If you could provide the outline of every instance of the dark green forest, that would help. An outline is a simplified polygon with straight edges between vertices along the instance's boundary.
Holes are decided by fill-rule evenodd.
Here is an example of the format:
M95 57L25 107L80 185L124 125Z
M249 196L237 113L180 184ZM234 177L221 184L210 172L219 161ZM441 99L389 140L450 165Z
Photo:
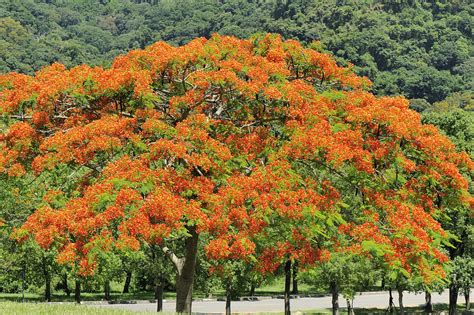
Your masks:
M208 37L214 32L246 38L257 32L272 32L307 43L320 40L321 48L333 53L341 64L354 63L358 74L367 76L374 82L373 91L380 95L392 95L401 94L414 101L420 111L430 103L443 100L451 94L462 91L472 92L474 85L474 54L473 47L474 3L468 0L272 0L132 0L2 0L0 4L0 72L18 71L24 73L31 73L50 63L57 61L69 66L85 63L95 65L107 65L115 56L136 48L141 48L160 39L179 46L198 36Z

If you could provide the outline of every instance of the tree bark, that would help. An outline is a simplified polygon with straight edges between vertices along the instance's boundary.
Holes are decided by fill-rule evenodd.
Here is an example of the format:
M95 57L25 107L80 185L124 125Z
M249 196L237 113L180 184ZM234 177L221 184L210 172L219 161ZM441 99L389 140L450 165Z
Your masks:
M81 302L81 284L80 280L76 280L75 283L75 299L76 303L80 304Z
M255 284L251 284L251 286L249 294L250 296L254 296L256 288Z
M155 297L157 301L157 312L162 312L163 310L163 283L162 285L161 281L156 281L155 288Z
M43 258L43 271L45 283L45 299L47 302L51 302L51 274L49 270L48 269L48 265L45 258Z
M163 251L176 267L178 273L176 283L176 313L185 313L190 314L192 306L192 299L193 285L197 260L198 240L199 236L194 226L187 227L188 231L191 236L186 239L185 244L185 257L179 258L167 248L163 248Z
M470 309L470 289L466 290L468 291L465 291L464 298L465 296L465 309L469 311Z
M63 276L63 288L68 298L69 296L70 298L71 290L69 289L68 282L68 276L66 272Z
M285 311L284 312L285 315L289 315L291 314L290 305L290 299L291 271L291 261L287 260L284 267L285 277L284 298L284 307Z
M457 311L456 306L457 306L457 302L458 294L459 289L456 284L451 284L449 288L449 315L455 315Z
M397 288L398 294L399 306L400 314L402 315L406 314L404 313L403 296L403 289L399 288Z
M353 304L353 300L351 301L350 299L346 299L347 305L347 314L350 315L354 315Z
M432 300L431 292L425 291L425 307L424 309L426 313L433 313L433 309Z
M390 314L392 314L394 310L394 305L392 291L391 287L389 287L389 305L388 310Z
M107 301L111 300L110 299L110 281L108 280L106 280L104 284L104 299Z
M339 304L338 297L339 295L337 283L333 281L333 282L330 283L330 288L332 296L332 314L335 315L339 315Z
M231 293L231 289L228 287L226 291L226 302L225 311L226 315L231 315L231 300L232 296Z
M292 294L299 294L298 285L298 276L297 278L298 272L298 263L296 262L294 262L293 267L292 285Z
M123 293L129 293L130 286L132 274L132 271L127 271L126 274L125 282L124 284Z

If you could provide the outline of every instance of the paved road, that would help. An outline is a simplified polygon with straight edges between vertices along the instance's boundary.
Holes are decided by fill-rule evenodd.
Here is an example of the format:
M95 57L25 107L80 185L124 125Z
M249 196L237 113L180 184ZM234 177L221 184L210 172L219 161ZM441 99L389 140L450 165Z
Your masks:
M279 312L283 311L283 299L268 299L259 301L232 301L232 312L238 312L242 313L249 312ZM355 297L354 304L354 308L386 308L388 303L388 292L374 292L370 293L364 293ZM300 311L331 308L331 297L321 297L319 298L300 298L291 300L291 307L293 311ZM193 312L200 313L214 313L219 314L224 312L225 308L225 302L215 301L193 301ZM138 303L136 304L117 304L111 305L105 304L98 307L126 309L137 311L156 311L156 304L148 303ZM404 306L418 306L424 304L424 294L416 294L404 292ZM433 303L448 303L448 292L446 291L441 294L433 293L432 298ZM164 301L164 311L173 312L175 308L175 301ZM395 304L398 306L398 295L395 291L393 295ZM346 306L345 300L340 295L339 302L341 306ZM460 296L458 302L463 302L463 298ZM473 289L470 296L474 295Z

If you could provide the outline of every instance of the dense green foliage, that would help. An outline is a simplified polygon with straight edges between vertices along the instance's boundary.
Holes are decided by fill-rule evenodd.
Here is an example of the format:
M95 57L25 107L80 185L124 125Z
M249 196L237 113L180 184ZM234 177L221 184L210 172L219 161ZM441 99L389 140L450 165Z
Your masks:
M473 76L474 56L472 30L474 11L474 4L467 0L446 1L436 0L425 1L415 0L392 1L378 0L257 0L250 1L236 0L132 0L13 0L0 2L0 72L16 71L30 73L51 62L58 61L70 66L83 63L92 64L107 64L114 56L159 40L164 40L174 44L182 44L198 36L209 37L213 32L245 38L256 32L273 32L308 43L317 40L321 40L321 48L332 52L341 63L352 62L359 74L368 76L374 83L374 91L378 94L402 94L411 99L424 99L431 103L442 100L453 92L472 89L474 85Z

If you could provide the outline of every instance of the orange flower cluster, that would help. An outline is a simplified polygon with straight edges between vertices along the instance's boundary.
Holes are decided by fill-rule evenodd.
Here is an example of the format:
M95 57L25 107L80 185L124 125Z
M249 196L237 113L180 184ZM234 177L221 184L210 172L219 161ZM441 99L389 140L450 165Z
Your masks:
M456 152L453 144L433 127L423 125L418 114L408 109L408 101L402 98L376 97L364 89L371 84L367 79L358 77L348 68L340 67L330 56L270 33L247 40L215 35L209 39L199 38L179 48L161 42L116 58L110 68L80 66L69 69L56 63L29 76L12 73L0 76L0 113L15 121L0 136L0 172L15 176L31 173L39 174L66 165L88 177L76 184L74 197L69 197L64 207L57 209L52 206L53 194L45 196L46 205L36 211L16 234L19 240L30 234L43 248L58 247L58 261L75 265L81 275L91 274L98 264L97 251L139 249L143 242L160 244L171 236L188 237L189 228L208 233L210 240L204 247L208 256L217 266L229 260L258 261L254 268L269 273L287 259L298 259L303 267L327 259L332 250L354 250L371 254L362 244L378 244L387 262L428 278L440 273L447 257L437 248L439 239L446 236L433 215L447 205L473 204L460 169L473 169L474 164L466 154Z

